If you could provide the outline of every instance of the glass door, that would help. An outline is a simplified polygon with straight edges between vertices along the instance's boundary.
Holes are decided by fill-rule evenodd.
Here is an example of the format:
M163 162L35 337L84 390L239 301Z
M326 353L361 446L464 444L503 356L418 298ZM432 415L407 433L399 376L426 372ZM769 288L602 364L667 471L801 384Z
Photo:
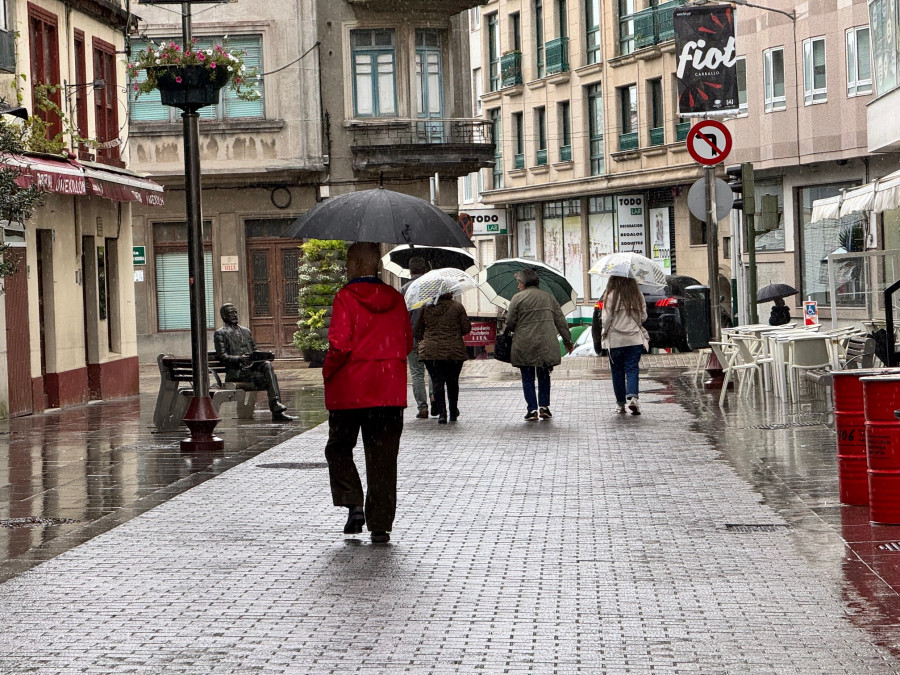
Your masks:
M444 142L442 72L441 34L437 31L419 30L416 34L416 52L415 61L418 86L417 107L417 118L435 121L417 124L417 134L423 143L440 143Z

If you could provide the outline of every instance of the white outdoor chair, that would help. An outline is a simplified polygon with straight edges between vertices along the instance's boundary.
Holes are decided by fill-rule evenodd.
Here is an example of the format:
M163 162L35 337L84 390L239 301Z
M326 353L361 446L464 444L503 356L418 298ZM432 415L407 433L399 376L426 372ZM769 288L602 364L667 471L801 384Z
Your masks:
M748 363L743 360L739 346L735 343L709 342L710 347L722 366L725 374L718 405L722 406L726 397L728 385L733 379L736 383L736 390L740 394L744 387L744 378L751 377L756 374L761 378L761 368L751 359Z
M791 341L789 345L789 354L787 362L788 368L788 378L792 400L795 402L799 401L799 387L802 371L821 369L831 369L833 365L833 357L828 338L823 339L804 339Z
M740 336L733 336L732 341L737 348L739 364L745 366L755 365L757 368L748 372L750 373L749 382L752 387L754 372L758 375L761 388L765 390L764 373L762 366L774 363L774 358L768 355L766 350L764 341L760 338L749 335L742 335ZM745 382L749 378L743 377L741 379L741 390L745 386Z

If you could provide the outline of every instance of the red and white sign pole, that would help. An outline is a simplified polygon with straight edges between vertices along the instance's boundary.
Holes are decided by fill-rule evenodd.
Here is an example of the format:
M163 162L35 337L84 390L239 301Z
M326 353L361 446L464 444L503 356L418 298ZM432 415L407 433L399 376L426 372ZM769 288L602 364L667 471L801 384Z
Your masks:
M707 119L694 124L689 131L686 141L688 152L694 160L705 166L706 198L707 205L706 213L709 289L710 287L710 319L711 339L718 341L721 335L721 316L718 285L719 254L718 249L718 233L716 208L715 166L724 161L731 149L732 143L731 135L724 124L715 120Z

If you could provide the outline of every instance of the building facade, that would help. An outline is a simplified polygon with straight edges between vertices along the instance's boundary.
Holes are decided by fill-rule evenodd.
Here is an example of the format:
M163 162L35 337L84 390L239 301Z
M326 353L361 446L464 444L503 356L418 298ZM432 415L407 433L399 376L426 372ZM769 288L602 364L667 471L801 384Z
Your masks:
M42 187L45 200L27 223L2 223L3 240L9 247L6 256L19 261L18 272L4 279L0 310L7 329L0 332L0 414L15 416L78 403L138 393L138 365L132 276L132 204L158 205L164 202L162 188L126 169L128 135L125 131L125 67L120 58L129 17L122 3L109 1L5 0L0 5L0 83L9 93L9 103L17 93L24 107L47 122L50 138L59 135L67 147L62 153L1 158L4 164L21 171L19 183ZM41 111L42 100L49 100L56 107Z
M252 103L228 101L201 111L201 152L207 283L207 323L211 330L219 320L215 309L225 302L234 302L261 347L284 357L300 356L291 343L298 318L298 242L279 237L288 225L323 198L357 190L382 186L428 199L436 177L439 207L456 216L456 178L489 164L493 156L488 124L471 116L466 43L469 35L459 14L479 3L475 0L435 3L424 1L297 0L263 4L243 0L214 7L193 19L193 34L199 40L247 50L247 63L259 67L261 99ZM161 352L188 353L190 341L186 277L186 254L181 127L173 113L144 97L131 100L131 160L168 188L166 209L138 211L135 220L136 241L148 250L143 280L135 284L139 348L142 361L152 361ZM142 7L141 34L148 39L173 39L180 35L179 16L158 7Z

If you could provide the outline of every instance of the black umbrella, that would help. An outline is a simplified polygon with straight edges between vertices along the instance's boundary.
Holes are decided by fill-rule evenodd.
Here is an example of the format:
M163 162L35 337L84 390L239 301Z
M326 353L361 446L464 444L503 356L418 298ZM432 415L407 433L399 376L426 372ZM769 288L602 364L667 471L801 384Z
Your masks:
M798 294L800 292L787 284L779 283L774 283L766 286L758 291L757 296L757 303L772 301L778 298L784 298Z
M393 249L382 258L384 269L391 272L400 277L410 278L409 259L415 256L422 257L431 269L453 268L465 271L472 276L477 276L479 269L475 256L465 249L445 247L411 247L407 245L402 245Z
M376 188L337 196L327 199L296 220L285 232L284 237L303 239L331 239L353 241L473 248L474 244L467 237L458 223L438 208L419 198L381 188Z

